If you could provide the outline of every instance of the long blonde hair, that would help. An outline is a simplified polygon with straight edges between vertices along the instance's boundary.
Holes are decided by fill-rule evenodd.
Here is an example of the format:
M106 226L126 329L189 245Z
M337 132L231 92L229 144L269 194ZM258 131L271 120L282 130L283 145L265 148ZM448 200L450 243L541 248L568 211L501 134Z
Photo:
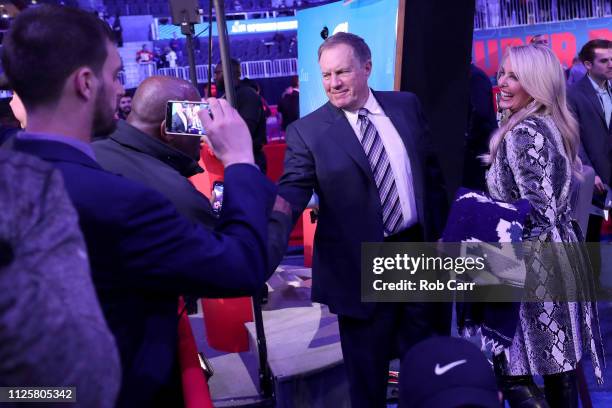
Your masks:
M561 134L566 154L575 170L580 167L580 161L577 156L579 145L579 129L577 121L567 107L565 77L560 62L556 56L548 47L539 45L528 45L524 46L516 46L508 48L500 64L500 71L505 61L509 58L512 65L512 69L522 87L533 99L529 104L500 122L500 127L493 135L489 143L489 154L482 157L488 165L495 160L499 148L506 134L527 117L537 114L550 114Z

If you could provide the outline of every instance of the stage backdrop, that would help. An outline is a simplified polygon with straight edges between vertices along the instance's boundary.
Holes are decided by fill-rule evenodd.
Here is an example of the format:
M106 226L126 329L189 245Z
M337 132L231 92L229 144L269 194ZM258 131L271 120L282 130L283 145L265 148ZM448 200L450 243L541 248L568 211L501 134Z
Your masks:
M397 20L398 0L356 0L348 4L340 2L334 3L299 11L297 15L298 21L298 63L300 86L300 116L304 116L322 106L327 100L322 84L317 54L318 48L323 41L320 34L324 27L328 27L329 35L339 31L354 33L364 38L370 47L372 52L373 69L369 83L374 90L393 90L395 71Z
M579 20L507 28L480 30L474 31L472 53L473 61L490 76L494 76L497 70L504 51L509 45L528 44L531 37L537 34L547 34L553 50L566 67L572 66L572 60L577 54L585 43L592 39L599 38L612 39L612 18L597 18L599 19Z

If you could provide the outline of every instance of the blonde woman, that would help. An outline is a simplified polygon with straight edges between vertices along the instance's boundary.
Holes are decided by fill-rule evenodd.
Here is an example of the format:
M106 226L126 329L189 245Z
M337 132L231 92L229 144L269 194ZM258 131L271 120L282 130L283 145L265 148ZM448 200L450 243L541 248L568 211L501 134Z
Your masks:
M549 48L537 45L509 47L502 61L498 76L498 82L501 92L499 104L502 114L501 126L490 141L490 154L485 158L491 166L486 176L488 189L493 198L508 202L527 198L533 209L524 229L523 239L536 244L527 258L528 273L525 285L525 292L559 282L560 277L552 276L559 271L558 264L559 253L550 254L560 248L537 244L551 242L578 242L580 234L574 227L570 217L569 195L572 176L581 166L577 154L579 144L578 125L566 106L565 81L560 62ZM511 334L507 345L496 349L495 365L502 390L511 407L578 407L575 367L584 355L591 355L596 376L601 381L602 352L596 306L594 302L542 302L521 302L515 332ZM581 252L560 254L582 268L571 271L585 297L589 297L593 290L586 259L580 259ZM545 397L532 380L535 373L544 376Z

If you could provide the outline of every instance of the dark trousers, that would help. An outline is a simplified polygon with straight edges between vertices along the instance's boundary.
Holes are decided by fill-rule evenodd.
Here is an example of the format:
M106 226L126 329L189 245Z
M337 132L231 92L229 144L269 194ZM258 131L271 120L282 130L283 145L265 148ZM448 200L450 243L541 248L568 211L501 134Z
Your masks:
M588 245L588 252L593 271L593 279L594 279L596 288L600 288L601 259L600 246L591 243L598 243L601 241L601 231L603 220L603 218L595 215L589 215L588 224L585 241L592 244Z
M413 345L426 338L437 335L450 335L450 304L444 305L432 303L378 303L373 315L368 319L360 319L343 316L338 316L341 344L349 384L351 404L352 408L372 408L385 407L389 365L390 360L394 358L402 358ZM442 321L446 319L448 330L441 333L438 326L443 326ZM440 312L440 306L447 306L448 313Z
M341 344L349 385L352 408L372 408L385 407L389 365L390 359L403 357L410 347L423 339L436 335L450 335L451 303L418 303L378 303L372 316L366 319L362 319L345 316L338 316ZM393 236L385 238L385 242L422 241L422 233L419 225Z
M178 356L178 352L174 363L170 380L160 388L151 406L152 408L173 407L180 407L184 406L184 399L182 383L182 375Z

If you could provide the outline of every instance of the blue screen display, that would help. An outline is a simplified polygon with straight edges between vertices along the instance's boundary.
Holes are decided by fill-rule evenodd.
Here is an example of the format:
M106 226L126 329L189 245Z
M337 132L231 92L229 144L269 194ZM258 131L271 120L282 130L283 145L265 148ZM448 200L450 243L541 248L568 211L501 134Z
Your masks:
M371 48L373 69L370 77L369 84L372 89L381 91L392 90L394 85L397 23L398 0L356 0L347 4L337 2L304 10L298 11L298 64L300 87L300 116L304 116L322 106L327 100L322 84L317 52L318 48L323 41L320 34L324 26L328 27L329 36L338 31L345 31L361 36Z

